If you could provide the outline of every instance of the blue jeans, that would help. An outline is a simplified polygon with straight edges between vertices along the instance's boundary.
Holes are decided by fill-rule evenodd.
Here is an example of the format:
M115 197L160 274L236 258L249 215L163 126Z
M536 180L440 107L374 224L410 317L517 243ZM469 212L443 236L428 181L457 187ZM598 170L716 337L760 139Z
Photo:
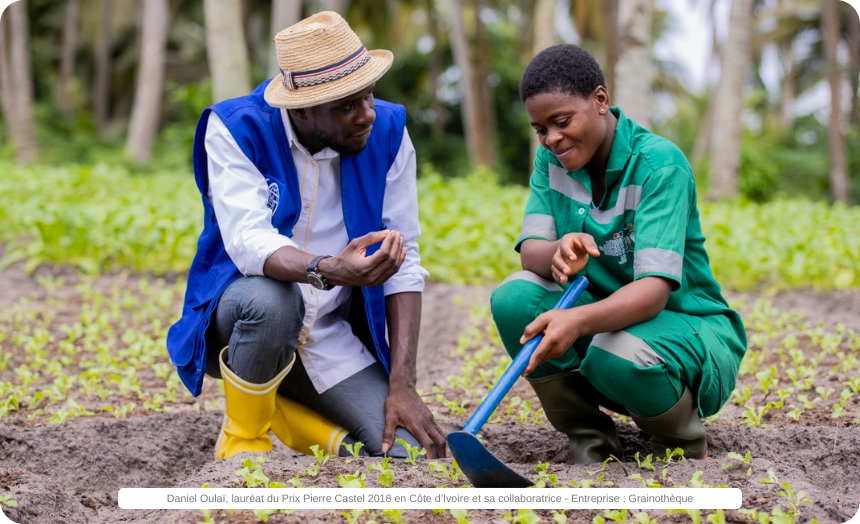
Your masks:
M298 284L259 276L239 278L222 295L212 317L207 336L207 375L216 378L221 378L217 355L227 345L226 365L243 380L258 384L272 380L293 358L304 317L304 300ZM321 394L317 393L298 355L294 366L279 387L280 393L312 409L350 432L344 443L350 444L356 441L363 442L362 455L382 456L381 444L384 427L384 403L389 393L388 377L381 364L377 362L342 381ZM416 438L404 428L398 427L395 432L395 439L402 438L412 446L422 447ZM394 444L388 452L389 456L404 458L408 455L402 445ZM341 448L341 456L349 454Z

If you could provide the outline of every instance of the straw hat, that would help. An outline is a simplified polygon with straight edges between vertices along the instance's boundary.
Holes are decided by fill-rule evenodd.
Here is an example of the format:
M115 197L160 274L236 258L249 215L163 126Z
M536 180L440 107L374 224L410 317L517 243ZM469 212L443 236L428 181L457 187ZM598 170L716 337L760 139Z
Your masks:
M272 106L286 108L306 108L339 99L362 90L377 81L392 66L393 54L386 50L368 51L343 18L335 12L326 11L313 15L278 33L274 38L278 63L282 72L269 83L264 95L266 102Z

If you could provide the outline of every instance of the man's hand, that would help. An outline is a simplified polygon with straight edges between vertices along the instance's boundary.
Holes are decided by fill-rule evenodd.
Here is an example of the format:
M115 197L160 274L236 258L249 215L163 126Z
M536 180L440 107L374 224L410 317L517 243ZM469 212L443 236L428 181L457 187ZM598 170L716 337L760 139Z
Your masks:
M391 390L389 395L384 404L385 420L382 442L382 451L386 454L393 444L395 437L395 430L397 426L403 427L416 437L419 442L425 449L428 458L446 458L446 439L435 419L414 388L405 387ZM434 444L439 456L434 451Z
M559 242L557 250L552 259L552 275L554 280L560 284L565 284L568 280L568 276L575 274L581 270L587 263L589 255L600 257L600 252L592 236L586 233L570 233L563 236Z
M581 323L578 318L576 309L570 310L560 310L554 309L541 314L525 328L524 334L519 343L524 344L539 334L543 332L544 336L532 356L522 376L530 374L540 365L551 359L562 356L581 335Z
M318 267L323 276L333 285L371 287L382 285L398 271L405 258L408 249L403 246L403 236L396 230L385 230L384 231L372 232L351 241L341 253L334 257L322 260ZM366 256L367 248L381 241L380 249L370 256Z

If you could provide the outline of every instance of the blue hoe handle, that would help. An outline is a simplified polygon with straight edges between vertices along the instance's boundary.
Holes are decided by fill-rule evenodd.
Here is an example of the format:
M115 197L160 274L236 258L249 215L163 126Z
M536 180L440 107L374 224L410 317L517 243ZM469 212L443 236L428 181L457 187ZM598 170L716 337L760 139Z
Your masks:
M491 391L461 431L475 435L485 423L507 393L526 368L528 363L543 337L542 333L529 341L519 353ZM580 275L567 290L556 305L554 309L570 309L588 285L588 280Z

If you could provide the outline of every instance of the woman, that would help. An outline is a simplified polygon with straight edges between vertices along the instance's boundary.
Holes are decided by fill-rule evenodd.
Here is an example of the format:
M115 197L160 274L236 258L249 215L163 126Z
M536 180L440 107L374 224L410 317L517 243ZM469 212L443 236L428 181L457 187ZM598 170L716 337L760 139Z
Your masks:
M600 462L612 455L623 457L613 421L598 405L630 416L640 428L652 435L652 452L664 457L666 449L682 448L685 458L704 458L707 453L706 433L700 418L716 414L734 389L738 368L746 348L746 335L740 316L729 308L710 269L699 222L694 177L685 156L674 144L637 125L611 104L600 67L588 52L570 44L545 49L530 62L521 80L520 95L541 145L536 155L522 230L515 247L520 252L523 270L507 278L492 295L492 312L506 349L513 357L534 335L545 333L525 372L554 427L568 436L574 463ZM586 276L591 283L571 310L551 310L575 276Z

